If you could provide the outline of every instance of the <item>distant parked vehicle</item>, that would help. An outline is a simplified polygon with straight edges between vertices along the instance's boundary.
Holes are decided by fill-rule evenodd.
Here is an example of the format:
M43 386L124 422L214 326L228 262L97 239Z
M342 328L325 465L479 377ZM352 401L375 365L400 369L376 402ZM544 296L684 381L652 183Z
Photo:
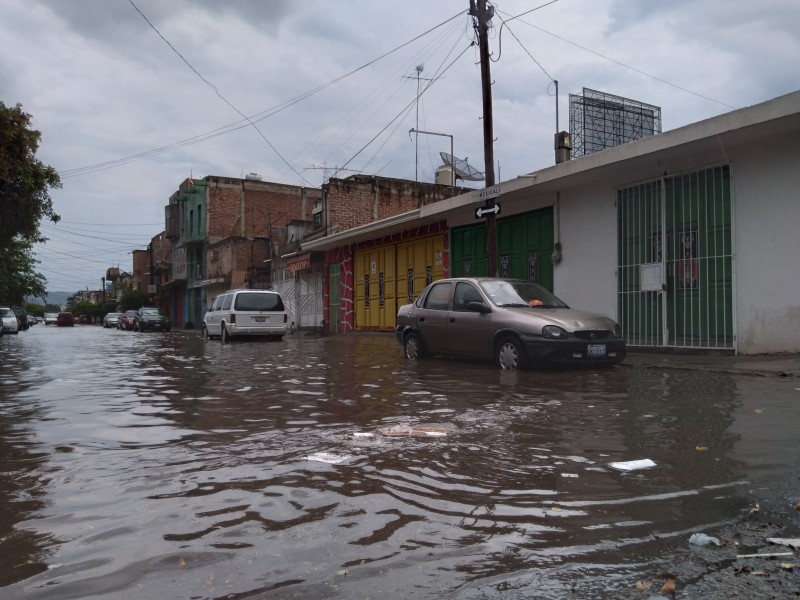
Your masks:
M57 313L45 313L44 316L44 321L45 325L51 325L51 324L55 325L57 322Z
M79 324L91 324L91 319L90 315L82 314L77 317L76 322Z
M7 307L0 307L0 318L2 318L2 328L3 333L17 334L19 330L19 325L17 316L11 308Z
M140 332L150 330L164 331L169 332L171 329L171 325L167 316L163 314L159 308L155 307L142 307L134 313L133 322L133 330Z
M104 316L103 321L103 327L105 328L116 327L120 317L122 313L116 312L110 312Z
M117 323L117 328L122 330L126 330L130 331L133 330L133 319L136 314L136 310L128 310L121 315Z
M19 330L24 331L29 329L29 325L27 317L27 313L20 307L12 307L12 309L15 314L17 318Z
M58 313L57 318L57 326L74 326L75 322L74 316L71 312L66 311Z

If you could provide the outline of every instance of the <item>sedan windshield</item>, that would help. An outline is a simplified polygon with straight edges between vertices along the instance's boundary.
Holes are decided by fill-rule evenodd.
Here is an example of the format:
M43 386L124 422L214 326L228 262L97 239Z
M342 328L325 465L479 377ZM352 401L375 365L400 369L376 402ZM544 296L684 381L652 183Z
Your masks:
M569 308L566 304L542 286L534 283L522 280L487 280L479 283L492 302L498 306L505 307L559 308Z

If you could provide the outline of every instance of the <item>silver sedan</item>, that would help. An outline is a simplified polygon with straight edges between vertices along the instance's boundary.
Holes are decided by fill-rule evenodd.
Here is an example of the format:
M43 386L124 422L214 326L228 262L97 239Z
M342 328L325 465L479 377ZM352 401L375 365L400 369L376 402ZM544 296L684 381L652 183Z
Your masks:
M597 365L610 366L622 362L626 355L626 346L620 326L612 319L602 315L573 309L542 286L525 280L490 278L453 278L432 282L413 303L401 306L397 313L396 337L403 346L407 359L420 359L432 354L493 361L502 369L514 369L532 366L563 365Z

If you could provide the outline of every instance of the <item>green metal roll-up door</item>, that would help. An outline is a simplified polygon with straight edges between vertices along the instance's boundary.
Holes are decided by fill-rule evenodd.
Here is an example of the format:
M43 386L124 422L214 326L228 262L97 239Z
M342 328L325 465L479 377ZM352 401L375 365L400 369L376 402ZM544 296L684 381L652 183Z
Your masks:
M554 223L552 206L548 208L512 216L497 220L498 266L498 273L500 277L519 278L534 281L553 291L553 267L551 258L554 246ZM455 277L464 276L487 276L486 223L479 223L474 225L451 229L451 275Z
M553 272L552 255L554 247L554 231L553 208L544 209L505 218L497 221L498 235L498 272L500 277L518 278L536 282L553 292Z
M473 225L455 228L451 230L451 254L450 273L454 277L487 276L486 235L486 225L482 223Z

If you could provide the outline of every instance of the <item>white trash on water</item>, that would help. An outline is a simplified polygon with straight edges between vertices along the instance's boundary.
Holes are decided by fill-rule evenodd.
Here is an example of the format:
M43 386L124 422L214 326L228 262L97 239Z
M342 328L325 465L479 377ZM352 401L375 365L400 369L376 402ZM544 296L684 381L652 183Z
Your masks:
M707 546L712 545L719 546L722 544L718 538L702 533L695 533L690 536L689 541L690 544L702 546Z
M624 471L630 471L648 468L656 466L656 463L650 459L639 459L641 460L626 461L609 463L609 466L616 469Z
M306 459L308 460L321 462L329 464L340 464L344 462L351 457L348 455L341 455L328 452L319 452L307 456Z

